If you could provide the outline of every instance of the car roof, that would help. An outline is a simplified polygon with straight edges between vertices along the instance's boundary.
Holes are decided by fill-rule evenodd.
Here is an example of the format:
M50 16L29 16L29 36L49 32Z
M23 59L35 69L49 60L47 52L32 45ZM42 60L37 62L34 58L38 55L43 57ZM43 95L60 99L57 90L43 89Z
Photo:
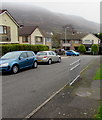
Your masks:
M8 53L17 53L28 52L34 52L32 51L12 51Z
M41 52L55 52L53 51L38 51Z

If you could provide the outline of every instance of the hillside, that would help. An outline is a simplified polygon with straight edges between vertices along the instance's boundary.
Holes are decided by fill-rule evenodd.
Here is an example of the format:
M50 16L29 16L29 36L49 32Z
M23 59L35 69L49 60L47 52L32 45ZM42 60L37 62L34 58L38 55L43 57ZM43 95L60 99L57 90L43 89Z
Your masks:
M20 24L27 25L25 26L30 25L30 26L33 25L33 26L37 25L39 26L46 31L55 31L60 32L58 31L63 31L63 26L71 24L77 31L82 32L99 32L99 24L91 21L89 21L81 17L72 15L68 15L59 13L55 13L48 10L44 8L38 7L30 4L20 3L2 3L2 9L7 9L17 21Z

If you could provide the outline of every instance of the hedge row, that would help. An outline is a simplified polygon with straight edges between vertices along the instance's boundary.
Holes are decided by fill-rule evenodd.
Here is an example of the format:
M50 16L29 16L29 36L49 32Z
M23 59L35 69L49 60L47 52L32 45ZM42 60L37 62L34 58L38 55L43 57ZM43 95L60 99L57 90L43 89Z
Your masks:
M7 44L5 45L0 45L1 54L0 52L0 54L3 55L8 52L15 51L24 51L22 50L34 51L36 53L39 51L44 51L49 50L49 47L45 45L37 45L23 44Z

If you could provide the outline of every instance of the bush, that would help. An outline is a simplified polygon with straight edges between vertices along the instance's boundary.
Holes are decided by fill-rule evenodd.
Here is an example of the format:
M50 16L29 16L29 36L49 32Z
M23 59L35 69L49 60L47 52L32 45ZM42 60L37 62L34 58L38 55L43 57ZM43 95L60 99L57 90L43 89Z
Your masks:
M80 45L78 49L80 53L85 53L86 51L86 49L84 45Z
M99 46L96 44L94 44L91 46L91 50L92 54L98 54L99 50Z
M39 51L44 51L49 50L49 47L45 45L37 45L23 44L6 44L4 45L0 45L0 49L1 51L0 55L3 55L8 52L15 51L24 51L22 50L34 51L36 53Z

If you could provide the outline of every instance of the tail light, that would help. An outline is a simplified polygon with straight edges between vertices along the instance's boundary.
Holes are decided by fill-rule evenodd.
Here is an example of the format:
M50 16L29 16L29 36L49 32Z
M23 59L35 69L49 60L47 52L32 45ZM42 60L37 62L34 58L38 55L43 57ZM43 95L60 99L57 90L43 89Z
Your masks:
M42 57L45 58L47 58L47 56Z

